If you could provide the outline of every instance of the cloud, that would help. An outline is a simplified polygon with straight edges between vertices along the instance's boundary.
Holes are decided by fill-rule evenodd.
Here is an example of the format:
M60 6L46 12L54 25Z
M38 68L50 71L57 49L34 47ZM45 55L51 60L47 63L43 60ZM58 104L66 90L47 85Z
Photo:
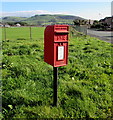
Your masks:
M31 11L22 11L8 12L4 12L0 13L0 17L12 16L21 17L30 17L36 15L37 14L41 15L39 14L70 14L67 12L53 12L42 10L33 10Z

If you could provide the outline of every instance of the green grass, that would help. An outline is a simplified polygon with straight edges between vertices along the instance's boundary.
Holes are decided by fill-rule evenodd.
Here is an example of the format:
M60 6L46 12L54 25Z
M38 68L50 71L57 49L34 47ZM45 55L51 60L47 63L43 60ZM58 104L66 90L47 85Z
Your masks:
M18 27L12 27L10 28L6 28L6 36L7 40L20 40L18 39L22 40L22 39L26 40L26 41L30 39L30 28L28 27L16 28ZM43 39L43 32L44 28L40 27L36 28L38 27L31 27L32 37L32 38L36 40L37 39ZM3 30L3 33L2 34L4 40L4 28Z
M86 119L91 118L104 118L109 119L113 116L111 114L112 108L112 102L111 93L113 72L111 68L112 67L111 60L111 50L113 47L113 45L97 39L88 36L77 34L71 36L69 43L69 57L67 66L59 67L58 92L58 103L59 103L58 107L52 107L53 101L53 67L49 65L44 62L43 49L43 42L44 28L38 27L34 27L36 28L32 28L32 41L29 37L29 28L7 28L7 38L8 39L4 40L4 32L3 35L3 47L2 54L3 52L2 65L3 68L2 73L2 91L3 119L26 118L26 119L35 118L77 118L75 119L82 118Z

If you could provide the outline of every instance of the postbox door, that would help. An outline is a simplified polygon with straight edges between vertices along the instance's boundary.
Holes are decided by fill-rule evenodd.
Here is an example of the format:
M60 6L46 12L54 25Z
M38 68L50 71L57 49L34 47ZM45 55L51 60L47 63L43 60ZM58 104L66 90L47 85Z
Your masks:
M67 64L68 52L68 43L67 42L65 43L54 43L54 67L56 67L63 66Z

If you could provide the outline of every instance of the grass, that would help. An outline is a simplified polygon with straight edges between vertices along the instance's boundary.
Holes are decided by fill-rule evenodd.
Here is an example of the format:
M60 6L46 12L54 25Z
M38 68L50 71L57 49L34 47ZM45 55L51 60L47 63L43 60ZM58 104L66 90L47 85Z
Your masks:
M59 103L58 107L52 107L53 101L53 67L47 64L42 60L44 59L43 52L43 42L44 28L38 27L34 27L36 28L32 28L32 41L29 37L29 28L6 28L7 34L7 39L5 40L3 39L3 47L2 54L3 52L2 65L2 69L3 67L2 74L2 100L3 112L2 116L4 119L27 118L25 119L38 118L71 118L76 118L74 119L82 118L86 119L91 118L104 118L108 119L112 118L112 96L111 98L113 72L111 68L113 67L111 63L112 59L111 58L111 50L113 47L111 44L89 36L82 35L78 33L74 35L70 38L69 45L69 53L68 64L67 66L59 67L58 94L58 103ZM4 36L4 32L2 35Z

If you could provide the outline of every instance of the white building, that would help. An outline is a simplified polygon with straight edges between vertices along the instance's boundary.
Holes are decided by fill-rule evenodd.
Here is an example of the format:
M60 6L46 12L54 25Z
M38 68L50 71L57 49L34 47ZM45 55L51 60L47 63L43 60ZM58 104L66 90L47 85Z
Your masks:
M9 28L11 26L7 24L5 25L4 26L4 27Z
M17 27L21 27L21 26L18 22L16 25Z

